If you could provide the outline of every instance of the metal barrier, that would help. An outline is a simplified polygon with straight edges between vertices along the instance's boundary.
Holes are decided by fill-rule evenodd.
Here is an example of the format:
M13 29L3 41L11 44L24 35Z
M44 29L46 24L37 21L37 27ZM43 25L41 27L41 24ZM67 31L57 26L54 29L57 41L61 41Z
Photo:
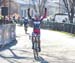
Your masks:
M62 23L52 22L42 22L41 27L46 29L50 29L54 30L63 31L71 33L73 33L74 35L75 31L75 24L66 23Z
M0 45L5 45L10 43L14 41L15 39L16 41L16 35L15 31L16 25L14 24L3 24L5 25L0 25Z

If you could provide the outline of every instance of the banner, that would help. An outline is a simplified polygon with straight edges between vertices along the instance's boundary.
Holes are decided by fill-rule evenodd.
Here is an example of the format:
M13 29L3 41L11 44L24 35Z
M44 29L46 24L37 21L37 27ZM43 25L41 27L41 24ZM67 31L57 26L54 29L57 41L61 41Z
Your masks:
M0 45L5 45L11 42L16 39L15 27L17 27L13 24L6 24L4 25L0 25Z

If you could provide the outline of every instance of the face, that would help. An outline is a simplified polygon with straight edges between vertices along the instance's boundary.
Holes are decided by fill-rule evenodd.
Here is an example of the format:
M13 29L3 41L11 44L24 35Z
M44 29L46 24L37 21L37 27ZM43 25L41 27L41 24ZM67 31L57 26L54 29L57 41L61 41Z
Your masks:
M36 18L34 19L39 20L39 17L37 16L34 17Z

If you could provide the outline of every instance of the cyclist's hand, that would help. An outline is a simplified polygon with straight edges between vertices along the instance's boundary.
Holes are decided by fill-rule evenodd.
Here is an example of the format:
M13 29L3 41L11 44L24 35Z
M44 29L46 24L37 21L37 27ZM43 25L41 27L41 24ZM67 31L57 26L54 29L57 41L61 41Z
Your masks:
M47 8L45 8L45 11L47 11Z
M28 8L28 11L30 11L30 8Z

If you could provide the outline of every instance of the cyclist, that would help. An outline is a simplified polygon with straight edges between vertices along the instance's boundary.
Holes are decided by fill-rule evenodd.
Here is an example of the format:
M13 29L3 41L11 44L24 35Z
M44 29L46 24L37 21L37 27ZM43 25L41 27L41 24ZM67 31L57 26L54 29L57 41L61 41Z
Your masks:
M30 7L28 10L28 15L29 19L31 19L33 23L33 34L35 34L39 35L39 39L38 43L39 53L41 51L40 42L40 26L41 22L45 17L46 19L46 14L47 10L45 7L45 12L43 17L42 18L37 15L36 13L35 18L35 19L30 16ZM34 47L34 45L32 45L32 50ZM33 44L34 44L34 43L33 42Z
M24 29L27 29L28 27L28 21L27 16L24 20Z

